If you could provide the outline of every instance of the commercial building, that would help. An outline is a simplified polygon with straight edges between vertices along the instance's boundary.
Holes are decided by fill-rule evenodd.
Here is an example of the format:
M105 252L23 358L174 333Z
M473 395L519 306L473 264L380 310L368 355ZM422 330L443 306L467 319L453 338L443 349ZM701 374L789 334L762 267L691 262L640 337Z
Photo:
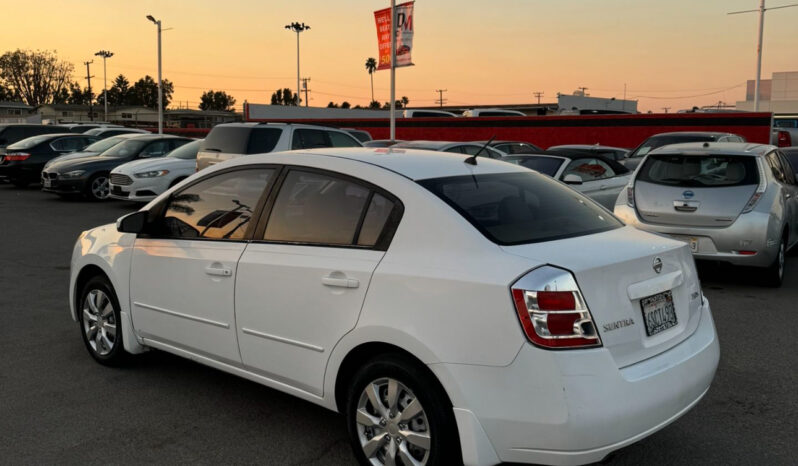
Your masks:
M776 114L794 114L798 113L798 71L791 72L773 72L771 79L763 79L760 81L759 106L759 111L772 112ZM755 80L747 80L746 101L736 101L736 106L737 110L748 111L754 111Z

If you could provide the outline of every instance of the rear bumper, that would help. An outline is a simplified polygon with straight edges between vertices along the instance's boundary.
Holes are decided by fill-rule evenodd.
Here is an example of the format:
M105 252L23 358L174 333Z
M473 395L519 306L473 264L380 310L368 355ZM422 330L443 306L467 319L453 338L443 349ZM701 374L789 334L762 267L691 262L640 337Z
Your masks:
M769 215L754 211L740 215L731 225L721 228L708 228L653 224L641 221L635 209L625 204L621 205L616 204L613 213L629 225L645 231L663 234L678 240L687 241L691 238L698 239L698 251L693 253L694 259L717 261L743 266L764 267L771 265L776 257L781 233L780 225L774 225L772 219ZM742 255L740 250L757 252L752 255Z
M446 387L456 408L471 414L477 421L467 422L462 412L457 417L462 439L477 438L482 431L491 452L468 452L464 445L465 461L474 464L489 464L479 459L494 453L500 461L568 465L583 464L598 461L613 451L644 438L669 424L691 409L706 393L714 376L719 359L719 346L708 302L704 303L699 326L691 336L676 346L650 359L619 369L607 349L576 351L545 351L526 344L512 364L506 367L492 367L446 364L434 364L430 366Z
M0 166L0 178L6 178L10 180L24 180L30 182L38 182L42 165L40 164L28 164L21 162L11 161Z

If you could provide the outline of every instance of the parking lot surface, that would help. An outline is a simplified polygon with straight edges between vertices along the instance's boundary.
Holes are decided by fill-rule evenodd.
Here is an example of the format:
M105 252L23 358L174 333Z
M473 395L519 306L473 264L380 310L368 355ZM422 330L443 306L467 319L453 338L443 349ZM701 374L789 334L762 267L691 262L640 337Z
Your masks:
M83 346L77 325L68 316L69 259L75 238L83 230L112 221L137 207L123 202L95 203L61 199L33 189L20 190L0 183L0 423L0 464L78 463L196 463L353 464L342 416L285 394L156 350L140 357L129 367L114 370L95 363ZM716 378L707 396L683 418L650 437L613 454L605 463L616 465L649 464L794 464L798 429L798 353L793 332L798 326L798 255L788 256L785 284L781 289L764 288L756 283L756 271L701 264L700 270L704 291L711 304L721 344L721 359Z

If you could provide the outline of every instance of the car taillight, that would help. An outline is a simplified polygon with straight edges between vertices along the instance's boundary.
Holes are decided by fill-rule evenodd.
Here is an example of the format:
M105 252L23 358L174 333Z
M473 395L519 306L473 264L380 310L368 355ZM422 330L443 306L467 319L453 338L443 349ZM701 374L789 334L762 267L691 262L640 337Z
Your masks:
M543 266L530 272L516 282L510 289L521 325L529 341L540 347L564 349L571 348L584 348L601 346L601 341L590 312L572 274L568 271L551 266Z
M792 147L792 141L791 134L787 131L782 130L777 132L777 147Z
M634 192L634 185L628 185L626 189L627 189L627 205L630 207L635 207Z
M757 188L743 209L741 213L747 213L752 211L762 196L765 192L767 187L764 166L763 166L765 162L760 157L756 157L756 162L758 171L759 181Z
M11 152L13 153L8 153L5 155L5 159L9 161L23 161L29 158L30 154L29 153L17 152Z

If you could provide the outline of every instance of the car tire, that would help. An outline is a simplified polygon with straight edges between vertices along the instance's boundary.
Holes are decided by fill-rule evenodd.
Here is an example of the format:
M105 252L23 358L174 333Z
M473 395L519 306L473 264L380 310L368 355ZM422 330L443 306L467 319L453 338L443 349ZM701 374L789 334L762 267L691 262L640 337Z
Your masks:
M90 178L87 184L85 194L88 199L95 201L104 201L110 198L109 174L103 173L94 175Z
M101 364L111 366L118 366L127 361L129 354L124 350L121 323L121 318L119 302L111 285L105 277L95 276L86 283L81 292L76 308L79 326L84 344L92 357Z
M460 445L452 405L439 383L424 366L406 356L389 354L368 361L355 374L347 390L346 409L347 427L353 451L360 465L389 464L398 463L400 458L405 465L413 463L403 459L408 455L418 462L424 463L429 466L462 464ZM387 460L385 455L393 455L394 461Z
M785 234L782 238L779 244L779 250L772 264L768 267L764 276L765 282L766 285L772 287L778 287L782 286L784 273L786 257L787 239Z

